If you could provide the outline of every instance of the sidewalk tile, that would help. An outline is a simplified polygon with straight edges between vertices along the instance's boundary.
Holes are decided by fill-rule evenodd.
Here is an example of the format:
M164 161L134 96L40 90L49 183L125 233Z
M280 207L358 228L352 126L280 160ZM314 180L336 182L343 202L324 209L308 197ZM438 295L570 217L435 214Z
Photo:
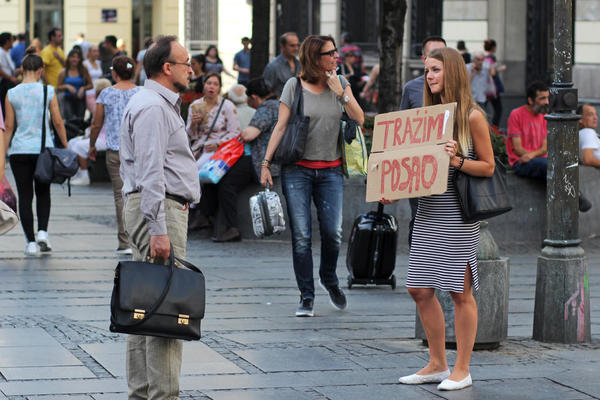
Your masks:
M205 394L214 400L283 400L281 399L290 400L314 400L314 397L302 392L292 389L285 388L281 389L248 390L234 390L214 391L206 392Z
M550 399L565 400L591 400L594 398L584 394L542 378L535 379L523 379L499 380L484 382L475 380L472 387L453 392L445 392L439 391L433 386L428 385L422 386L428 391L447 400L478 400L482 399L489 400L546 400Z
M562 385L578 390L596 398L600 398L600 375L598 371L600 371L600 363L596 362L580 365L574 365L573 369L560 373L554 374L549 376L549 379Z
M95 376L89 369L84 366L43 367L36 366L38 367L14 368L0 368L1 373L8 381L23 380L54 379L85 378L94 378Z
M234 352L238 355L265 372L305 371L320 370L346 370L355 368L355 365L335 355L328 350L324 348L290 349L273 349L267 348L259 350L239 350Z
M220 336L226 339L234 341L243 344L265 344L270 343L293 342L305 343L308 342L317 342L322 343L335 340L333 337L312 331L300 330L296 330L294 331L268 332L250 332L244 333L222 334Z
M243 370L201 342L184 342L182 368L182 375L207 374L220 374L245 373ZM126 373L125 366L125 360L126 342L119 342L117 343L93 344L84 344L79 346L91 356L115 377L125 377Z
M0 328L0 347L34 346L60 346L60 344L42 328Z
M83 364L68 351L59 345L56 346L41 346L19 347L4 347L0 348L0 368L7 367L30 367L79 365Z
M27 400L93 400L93 397L89 395L72 395L67 396L63 395L57 396L49 396L43 395L45 396L29 396L28 395Z
M325 395L329 400L354 400L377 399L407 399L432 400L440 398L422 389L421 387L396 384L390 384L388 385L367 385L336 386L320 387L316 388L317 391Z
M12 396L47 395L103 393L118 393L127 391L127 386L124 379L115 379L105 378L96 380L84 379L54 380L24 381L18 382L0 383L0 389L5 395ZM68 400L65 396L63 400Z

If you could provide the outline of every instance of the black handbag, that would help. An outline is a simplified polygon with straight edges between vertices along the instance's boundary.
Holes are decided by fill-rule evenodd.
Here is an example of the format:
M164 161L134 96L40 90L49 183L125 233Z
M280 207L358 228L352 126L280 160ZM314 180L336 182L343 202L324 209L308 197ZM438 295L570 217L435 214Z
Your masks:
M469 223L493 217L507 212L512 209L507 189L506 174L506 170L503 164L496 158L495 162L496 166L492 177L481 177L469 175L464 173L459 170L455 171L453 179L460 203L463 221Z
M310 117L304 116L303 109L303 97L302 86L300 78L296 78L297 82L290 118L288 122L286 130L280 143L274 155L273 161L280 164L292 164L298 162L303 158L308 132Z
M200 270L187 261L176 259L185 269L174 267L175 259L171 248L169 265L164 265L138 261L121 261L115 269L114 285L111 298L111 318L110 331L113 332L188 340L199 340L201 336L201 321L205 312L205 278Z
M46 133L46 126L45 122L46 114L47 85L44 85L43 115L42 122L42 132L41 149L40 154L37 160L34 174L34 178L39 182L48 184L51 183L57 183L61 184L76 174L79 168L77 154L67 149L51 148L45 147ZM69 196L70 194L70 183L69 185Z

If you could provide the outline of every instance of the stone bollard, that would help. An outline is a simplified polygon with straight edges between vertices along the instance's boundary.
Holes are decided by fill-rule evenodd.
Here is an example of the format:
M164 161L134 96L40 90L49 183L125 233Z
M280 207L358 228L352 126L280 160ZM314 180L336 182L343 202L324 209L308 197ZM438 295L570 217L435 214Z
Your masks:
M506 340L508 328L509 280L509 259L505 257L499 257L498 247L488 229L488 221L480 221L480 240L477 254L480 286L478 291L473 293L478 307L478 328L474 346L474 350L493 349L499 347L501 341ZM450 348L456 348L456 341L454 327L454 306L452 298L448 292L436 290L435 293L444 311L446 346ZM422 340L426 343L427 339L417 311L415 327L415 337Z

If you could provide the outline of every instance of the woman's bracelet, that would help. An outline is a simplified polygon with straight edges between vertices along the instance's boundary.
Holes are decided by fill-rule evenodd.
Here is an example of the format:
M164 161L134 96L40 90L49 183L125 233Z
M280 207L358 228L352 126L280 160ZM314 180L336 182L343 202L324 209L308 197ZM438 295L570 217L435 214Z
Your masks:
M267 167L265 168L270 169L271 165L271 161L266 159L264 159L261 164L262 167Z
M462 155L457 154L457 158L458 157L461 159L458 167L457 170L460 170L462 167L464 163L465 159L466 158Z

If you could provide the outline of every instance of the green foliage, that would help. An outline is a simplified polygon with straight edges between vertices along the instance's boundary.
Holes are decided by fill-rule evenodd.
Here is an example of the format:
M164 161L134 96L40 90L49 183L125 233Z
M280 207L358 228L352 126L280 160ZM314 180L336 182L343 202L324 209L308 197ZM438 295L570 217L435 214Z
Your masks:
M491 126L490 129L490 137L494 154L509 170L510 167L508 161L508 156L506 150L506 143L507 137L506 132L500 130L496 127Z
M372 138L373 132L375 115L365 115L365 118L363 126L363 134L365 138L365 144L367 151L368 154L370 154L372 145Z

